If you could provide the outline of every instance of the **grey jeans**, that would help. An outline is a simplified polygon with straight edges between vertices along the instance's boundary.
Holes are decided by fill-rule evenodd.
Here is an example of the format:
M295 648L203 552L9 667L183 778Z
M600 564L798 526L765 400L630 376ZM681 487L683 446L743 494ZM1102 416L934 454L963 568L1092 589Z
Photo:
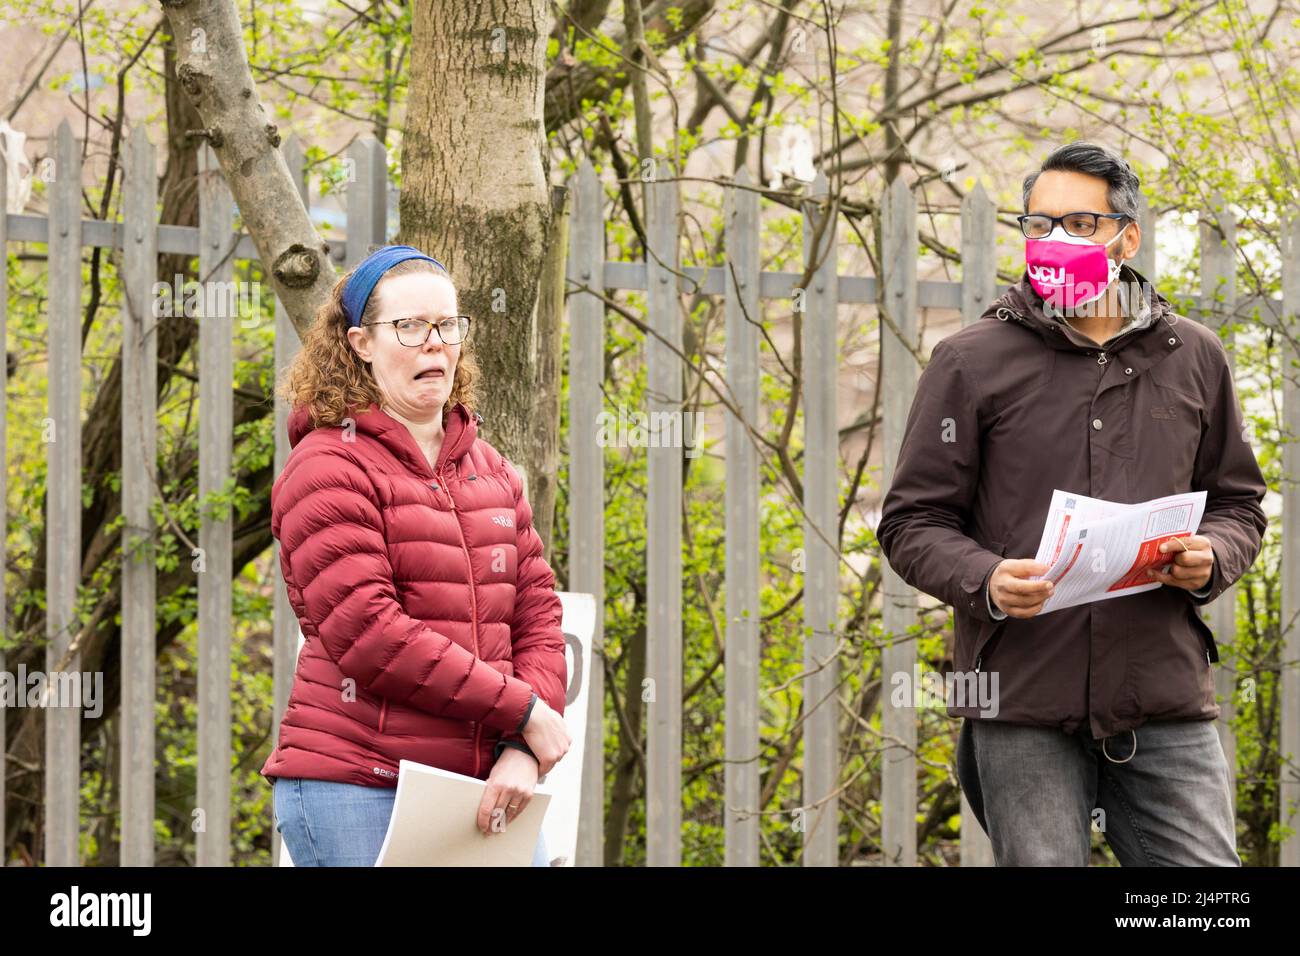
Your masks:
M991 841L997 866L1085 866L1089 863L1092 822L1096 822L1119 863L1125 866L1239 866L1228 769L1214 721L1155 721L1102 740L1093 738L1087 724L1071 735L1057 729L964 718L958 745L958 775L971 807Z

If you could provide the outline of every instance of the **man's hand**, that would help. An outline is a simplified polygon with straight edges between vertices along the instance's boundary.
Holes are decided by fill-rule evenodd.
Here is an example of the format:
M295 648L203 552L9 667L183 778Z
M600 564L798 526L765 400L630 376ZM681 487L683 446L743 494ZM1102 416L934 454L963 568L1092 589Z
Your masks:
M1151 580L1192 591L1199 590L1207 585L1212 575L1214 557L1211 540L1201 535L1190 535L1168 540L1160 546L1160 552L1172 555L1172 560L1167 573L1155 568L1148 569L1147 574Z
M548 774L553 767L567 752L571 744L571 739L564 718L539 697L532 710L523 731L525 742L536 757L542 775Z
M997 565L991 576L989 584L989 595L994 604L1010 617L1029 618L1037 615L1053 591L1051 580L1028 580L1033 575L1046 573L1050 569L1050 565L1031 559L1006 559Z
M477 815L477 827L485 834L500 832L515 819L531 799L538 779L538 762L532 757L517 748L506 747L496 761L487 779L485 791Z

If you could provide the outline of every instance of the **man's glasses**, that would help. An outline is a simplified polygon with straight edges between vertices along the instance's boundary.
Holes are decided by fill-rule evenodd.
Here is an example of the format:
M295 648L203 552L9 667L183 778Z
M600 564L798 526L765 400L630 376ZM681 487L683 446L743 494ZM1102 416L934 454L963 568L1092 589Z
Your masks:
M1057 217L1038 214L1022 215L1017 217L1024 237L1033 239L1044 238L1050 235L1057 223L1061 223L1067 234L1076 237L1089 237L1095 234L1099 219L1103 218L1119 220L1131 218L1124 214L1102 214L1090 212L1074 212Z
M465 315L447 316L435 323L426 319L413 317L377 322L364 323L369 325L392 324L395 328L399 342L405 346L418 347L425 345L432 330L436 328L441 341L448 346L462 343L468 334L471 318Z

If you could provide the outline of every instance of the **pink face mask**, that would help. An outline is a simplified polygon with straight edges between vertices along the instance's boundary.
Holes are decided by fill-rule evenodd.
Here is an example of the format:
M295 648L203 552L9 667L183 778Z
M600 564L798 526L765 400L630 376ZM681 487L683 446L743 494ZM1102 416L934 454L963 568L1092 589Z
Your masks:
M1120 265L1107 255L1107 247L1127 229L1127 223L1112 239L1101 245L1086 238L1070 236L1059 224L1046 239L1026 239L1027 275L1031 285L1038 294L1059 310L1070 310L1097 300L1118 276Z

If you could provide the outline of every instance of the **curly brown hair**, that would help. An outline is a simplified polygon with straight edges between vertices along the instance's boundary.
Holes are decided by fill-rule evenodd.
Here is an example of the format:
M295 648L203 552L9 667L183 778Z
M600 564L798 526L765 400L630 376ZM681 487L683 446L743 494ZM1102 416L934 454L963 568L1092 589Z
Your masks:
M312 423L317 426L339 425L371 404L382 405L383 399L370 367L353 349L347 337L348 321L342 302L343 289L351 275L351 270L335 284L326 303L319 308L315 320L302 339L301 348L284 372L275 392L293 408L310 406ZM459 402L472 412L477 402L477 385L480 373L474 358L471 339L467 337L461 345L451 393L443 411L444 425L451 408ZM371 294L361 318L362 323L373 320L378 310L379 290L388 277L410 273L425 272L443 276L456 285L446 269L425 259L410 259L396 264L385 273Z

